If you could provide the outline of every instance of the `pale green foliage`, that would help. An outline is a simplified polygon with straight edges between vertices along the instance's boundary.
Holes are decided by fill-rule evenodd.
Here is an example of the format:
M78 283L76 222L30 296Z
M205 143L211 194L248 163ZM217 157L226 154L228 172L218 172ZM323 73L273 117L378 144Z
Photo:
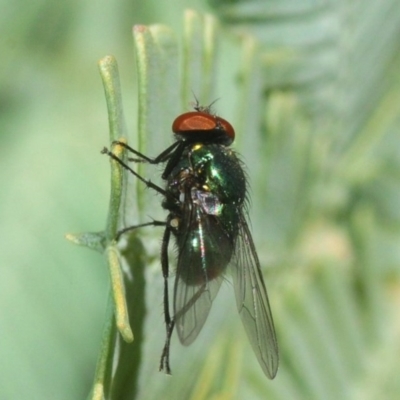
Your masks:
M158 372L159 357L163 345L162 282L159 260L161 229L148 228L140 232L143 245L132 237L136 252L125 255L144 271L128 302L133 323L144 321L143 331L127 349L119 348L121 359L117 378L134 392L137 386L140 399L393 399L399 397L399 347L398 286L400 257L399 113L400 103L399 49L400 5L396 0L334 1L261 0L257 1L210 1L215 19L192 12L182 24L183 9L179 2L162 7L159 2L148 1L145 8L132 1L97 8L90 2L81 2L79 10L72 2L35 5L21 13L12 2L4 0L2 34L4 47L1 72L2 182L0 214L2 223L1 334L0 347L0 399L75 399L87 396L93 379L108 295L109 275L100 255L62 242L64 232L105 230L109 188L109 161L98 153L108 143L106 111L95 61L111 52L119 61L127 129L120 127L131 145L155 156L172 140L170 126L174 116L189 109L193 91L205 103L220 97L215 110L234 124L237 133L236 148L243 156L251 183L250 213L253 234L263 266L280 346L281 364L275 381L266 380L248 344L235 308L232 285L223 285L205 327L196 342L186 349L173 337L171 350L172 378ZM129 179L120 222L126 224L164 216L159 207L160 198ZM164 23L150 28L156 57L147 47L151 62L147 82L137 82L132 66L130 26L139 23ZM100 251L105 236L87 235L80 239ZM141 165L143 175L157 182L159 169Z

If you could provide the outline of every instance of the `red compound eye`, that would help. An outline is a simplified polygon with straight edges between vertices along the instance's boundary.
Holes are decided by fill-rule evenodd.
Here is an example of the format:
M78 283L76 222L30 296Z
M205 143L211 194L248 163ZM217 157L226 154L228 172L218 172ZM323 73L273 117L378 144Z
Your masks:
M224 119L204 112L193 111L185 113L177 117L173 122L172 129L175 134L184 138L190 139L192 136L201 139L212 141L214 135L217 141L222 141L227 145L231 144L234 141L235 135L234 129L230 123Z

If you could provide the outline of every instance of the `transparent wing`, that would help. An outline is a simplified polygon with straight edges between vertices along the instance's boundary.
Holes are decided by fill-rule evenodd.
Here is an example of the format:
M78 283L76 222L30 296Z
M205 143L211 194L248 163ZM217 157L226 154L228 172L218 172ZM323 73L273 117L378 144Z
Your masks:
M241 215L241 223L233 257L230 264L233 276L233 280L238 311L240 315L251 345L264 372L270 379L274 378L277 372L279 360L277 341L270 307L267 294L254 244L247 224L243 215Z
M189 345L196 339L208 316L213 301L221 285L224 272L232 254L233 246L216 217L205 213L194 203L190 213L185 219L186 227L183 239L177 241L179 251L174 291L174 311L175 325L180 342L185 345Z
M190 345L196 339L204 324L208 316L213 301L221 285L222 277L219 277L211 281L206 282L199 286L193 286L186 285L182 279L177 277L175 283L175 325L180 341L183 345Z

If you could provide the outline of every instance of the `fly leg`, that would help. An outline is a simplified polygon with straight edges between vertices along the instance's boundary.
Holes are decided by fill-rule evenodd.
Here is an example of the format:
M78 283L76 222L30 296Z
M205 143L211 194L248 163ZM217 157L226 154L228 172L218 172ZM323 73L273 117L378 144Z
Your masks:
M159 370L165 370L167 374L171 375L171 371L169 363L169 359L170 341L173 331L175 322L173 318L171 318L169 307L168 277L169 272L168 248L171 232L170 219L169 217L167 224L164 234L162 242L161 255L161 260L162 270L164 281L164 316L166 328L166 339L164 347L161 356Z
M166 226L167 222L163 221L159 221L153 220L153 221L136 225L127 227L120 230L117 233L115 240L118 241L121 236L127 232L128 232L135 229L148 226Z
M102 154L106 154L111 158L117 162L124 168L130 172L138 179L144 183L147 187L152 189L164 196L168 198L169 197L166 191L157 185L151 182L151 181L144 178L139 174L131 168L122 160L110 151L109 151L105 146L101 152Z
M169 268L168 249L171 233L170 217L167 222L154 220L151 222L144 223L137 225L128 227L118 231L116 238L117 241L122 234L135 229L147 226L166 226L162 240L161 255L161 263L164 282L164 295L163 299L164 309L164 317L166 329L166 338L160 361L159 371L164 370L169 375L171 375L171 371L169 361L170 340L172 335L175 323L174 318L171 318L169 307L169 295L168 284Z
M157 156L158 157L152 158L148 157L123 142L117 141L113 141L111 145L119 145L123 147L130 152L137 156L139 158L128 158L128 161L143 163L156 164L167 162L165 169L162 175L162 179L166 180L172 170L177 163L181 157L185 147L185 142L178 140ZM106 153L113 158L108 150L109 149L104 148L102 153ZM124 163L121 163L124 167L130 170ZM134 173L136 176L138 175Z
M119 231L116 238L118 240L121 235L131 230L147 226L166 226L162 240L161 255L161 263L164 282L164 295L163 299L164 309L164 317L166 329L166 338L160 361L159 371L164 370L169 375L171 375L171 371L169 363L170 340L173 332L175 323L174 318L171 317L169 306L169 291L168 284L169 268L168 249L171 233L170 217L167 221L154 221L133 226L125 228Z
M118 141L113 141L111 146L119 145L125 148L130 152L140 158L130 158L127 160L134 162L142 162L152 164L159 164L165 162L171 155L177 147L181 146L180 142L178 141L174 143L156 157L155 158L151 158L134 149L125 143Z

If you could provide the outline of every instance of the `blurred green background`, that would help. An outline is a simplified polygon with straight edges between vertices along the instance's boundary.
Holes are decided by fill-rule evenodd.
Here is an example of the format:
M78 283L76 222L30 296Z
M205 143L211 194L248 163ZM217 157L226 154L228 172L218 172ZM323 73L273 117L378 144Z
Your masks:
M62 238L66 232L104 230L109 197L109 163L99 152L108 142L108 124L103 90L96 63L101 57L112 53L119 62L128 131L137 124L136 87L131 29L134 24L164 23L174 30L179 41L183 30L183 12L188 7L212 13L221 20L222 44L218 54L217 107L219 114L236 125L237 147L247 164L251 181L253 233L264 269L281 351L281 366L275 381L267 381L258 365L240 325L230 284L222 288L201 336L189 349L172 340L173 378L157 372L164 334L161 293L162 279L157 259L148 268L145 340L138 398L203 399L394 399L400 396L399 365L399 299L400 153L400 70L399 65L400 3L394 0L353 2L313 0L307 1L173 1L66 2L1 0L0 126L2 157L0 203L1 231L0 324L0 399L83 399L90 390L102 334L108 291L108 272L100 255L72 245ZM155 258L161 232L153 232ZM159 135L170 135L169 127Z

